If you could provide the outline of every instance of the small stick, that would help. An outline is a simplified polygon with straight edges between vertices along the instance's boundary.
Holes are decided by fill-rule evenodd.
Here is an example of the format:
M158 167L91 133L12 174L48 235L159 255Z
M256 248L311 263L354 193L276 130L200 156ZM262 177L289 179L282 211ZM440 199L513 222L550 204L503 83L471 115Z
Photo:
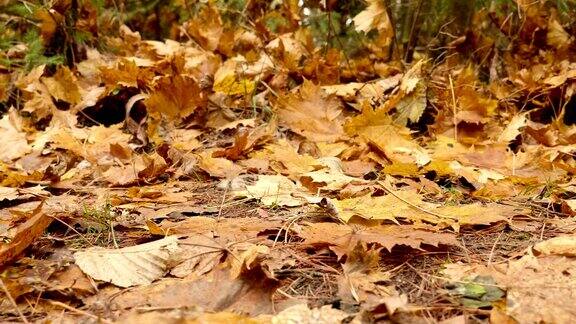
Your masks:
M488 260L487 265L490 266L492 262L493 254L494 256L495 249L501 237L504 233L504 231L501 231L499 235L496 239L493 246L492 247Z
M399 196L395 193L389 188L381 181L377 181L381 186L386 191L398 199L410 206L420 211L434 216L439 217L444 219L449 217L424 209L410 202Z
M113 322L105 319L93 314L78 309L70 306L64 303L58 301L48 300L49 303L55 306L61 307L65 309L74 313L92 318L97 320L103 323L110 324L114 323Z
M17 312L22 321L23 322L27 324L30 323L21 311L16 302L12 296L1 278L0 279L0 284L2 287L2 289L6 295L8 299L13 306L14 308Z
M453 106L453 114L454 132L454 136L455 142L458 142L458 136L457 121L456 114L457 108L456 99L455 95L453 82L452 77L453 76L449 75L449 80L451 93Z

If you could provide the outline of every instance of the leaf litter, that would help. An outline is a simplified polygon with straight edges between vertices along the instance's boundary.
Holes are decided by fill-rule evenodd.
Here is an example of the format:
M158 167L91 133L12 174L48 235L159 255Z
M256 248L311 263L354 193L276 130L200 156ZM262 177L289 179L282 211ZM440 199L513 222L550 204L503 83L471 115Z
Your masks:
M225 26L219 9L210 2L182 27L189 40L146 41L126 26L108 40L118 48L114 56L89 48L85 59L71 68L61 66L53 72L40 65L26 74L0 69L0 83L22 94L23 109L10 106L0 119L0 207L0 263L2 267L0 311L2 320L95 320L126 322L188 320L204 322L313 323L446 320L464 317L496 322L573 322L575 240L574 236L574 127L563 109L558 117L546 119L541 114L559 115L533 94L571 103L576 81L576 68L564 45L574 38L553 17L544 27L546 48L537 55L558 57L549 60L501 58L509 68L506 79L483 82L476 66L448 59L434 66L426 58L403 68L377 61L380 72L367 71L359 58L344 59L342 50L332 49L320 57L304 27L280 34ZM381 1L371 0L353 20L358 33L376 32L377 42L392 41L393 26ZM528 20L537 18L521 4ZM110 108L118 99L120 110ZM8 96L2 88L0 101Z

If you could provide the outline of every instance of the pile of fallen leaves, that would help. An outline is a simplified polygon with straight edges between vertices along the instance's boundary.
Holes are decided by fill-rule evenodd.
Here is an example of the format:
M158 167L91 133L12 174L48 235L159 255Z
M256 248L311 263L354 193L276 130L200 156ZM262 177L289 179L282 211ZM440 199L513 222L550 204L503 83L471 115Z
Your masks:
M14 103L0 119L0 296L1 320L194 322L315 323L447 320L459 323L471 318L496 322L572 322L576 279L576 188L571 176L576 169L576 93L576 39L552 16L541 17L538 3L519 5L527 21L514 50L493 56L488 79L473 64L458 64L451 57L440 64L424 59L407 66L382 62L375 47L363 57L347 58L337 49L324 50L315 47L307 29L277 35L239 27L234 32L224 28L218 9L209 4L181 29L190 41L147 41L123 25L119 37L109 39L118 49L113 54L87 49L87 58L72 68L38 66L28 73L0 67L0 100ZM357 31L390 38L390 22L380 1L369 1L369 6L354 19Z

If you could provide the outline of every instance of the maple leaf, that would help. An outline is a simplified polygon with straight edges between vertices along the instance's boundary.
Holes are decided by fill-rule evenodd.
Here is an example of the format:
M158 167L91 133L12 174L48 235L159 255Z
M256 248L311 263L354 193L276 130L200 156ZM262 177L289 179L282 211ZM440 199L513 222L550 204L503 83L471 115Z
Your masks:
M325 305L319 308L309 308L306 303L300 303L300 304L289 307L276 314L272 319L272 323L289 323L293 322L304 323L342 323L348 316L348 314L342 310L336 309L331 305Z
M337 158L323 158L319 161L324 164L326 168L319 170L306 173L300 177L301 182L312 192L317 192L321 188L327 190L336 190L341 189L348 184L352 182L361 183L365 182L361 179L359 179L345 175L342 168L341 161Z
M173 76L166 76L159 79L155 85L153 90L149 97L145 100L145 104L148 109L150 114L156 115L159 120L162 115L171 118L183 118L188 116L196 110L204 106L206 101L202 96L200 87L194 79L185 75L178 74Z
M314 84L310 81L305 80L297 93L292 93L280 98L278 102L278 112L280 124L287 126L293 131L313 141L336 141L344 135L343 129L342 110L340 101L333 97L324 95L320 87Z
M306 195L304 190L289 179L280 175L260 175L254 184L250 184L244 183L243 178L238 179L234 185L235 187L233 192L237 196L258 199L266 206L299 206L307 203Z
M214 82L213 87L214 91L224 93L228 95L234 95L239 94L248 95L254 92L255 86L255 82L236 72L238 66L243 63L233 60L228 60L218 69L214 76Z
M52 223L53 219L42 211L44 205L43 201L32 210L23 213L25 220L22 224L20 224L9 230L11 239L8 243L0 243L0 266L3 266L6 262L10 261L24 251L36 239L42 235L48 226Z
M396 87L404 76L401 74L396 74L396 75L386 78L376 80L364 83L356 82L341 84L321 86L326 93L335 95L347 101L354 101L361 104L366 102L371 103L380 101L384 99L384 93ZM356 105L352 105L355 109L361 110Z
M391 272L384 272L379 270L380 253L381 248L367 248L362 244L358 244L347 256L346 260L342 267L344 273L338 277L339 296L347 303L364 303L370 300L380 300L383 298L395 296L399 295L394 286L386 284L390 282L391 276Z
M306 225L299 234L305 240L304 244L330 246L339 258L351 252L359 243L370 244L377 244L385 248L390 252L396 245L405 245L415 249L421 249L424 244L435 246L444 245L458 246L459 244L454 234L444 233L439 233L422 229L416 229L412 226L400 225L367 227L360 225L349 225L323 222L325 223L311 223Z
M0 73L0 102L4 102L8 99L9 91L9 86L11 81L11 77L10 74L4 74Z
M239 160L241 156L247 148L248 140L248 132L242 132L237 134L233 146L222 151L218 151L213 153L213 157L217 158L220 157L225 157L233 161Z
M390 118L386 112L382 110L373 111L371 108L366 108L361 114L353 118L346 124L345 129L348 134L353 135L359 135L369 143L374 145L379 150L387 156L392 162L409 163L413 163L422 166L428 164L431 160L426 150L418 145L411 139L410 132L407 128L392 123Z
M368 7L361 12L353 18L354 23L356 31L361 31L367 33L372 30L376 29L381 32L393 33L393 30L390 19L388 16L386 8L384 2L379 0L368 0Z
M217 158L213 157L214 152L206 151L198 155L200 159L198 165L198 167L210 174L211 176L223 178L232 178L236 176L242 172L243 168L229 160L224 158Z
M142 84L147 84L152 81L154 76L152 72L148 70L142 69L136 64L135 60L126 59L122 59L113 67L100 67L100 76L102 80L107 86L110 89L115 89L118 85L126 87L133 87L137 88Z
M2 150L0 150L0 161L9 162L18 158L19 158L32 151L31 147L28 143L26 133L20 130L18 126L21 122L21 118L17 114L16 110L12 109L0 119L0 137L3 141Z
M271 41L266 45L266 49L275 55L275 56L283 65L286 69L293 71L297 71L300 65L300 61L306 54L306 49L302 43L296 39L294 33L287 33L281 35L275 39Z
M457 118L458 120L473 123L485 123L487 120L483 117L487 117L495 115L498 105L498 101L488 97L476 90L477 76L472 66L469 66L462 71L461 71L454 83L454 92L459 104Z
M279 140L275 143L266 145L264 150L255 152L250 156L254 158L278 162L281 165L271 165L272 169L280 173L287 174L295 176L299 176L304 173L313 171L322 165L321 163L311 156L307 155L300 155L295 148L290 145L290 143L284 140Z
M551 18L548 23L548 28L547 32L546 37L547 44L553 46L557 48L567 48L574 39L562 26L556 19Z
M505 143L507 144L521 134L521 130L528 124L528 113L522 113L514 116L504 130L504 131L499 134L497 141L501 143Z
M209 51L213 51L217 48L224 30L222 20L219 12L215 6L211 5L204 6L196 16L190 21L184 25L185 30L198 41L203 48Z
M406 125L408 121L415 123L420 119L427 105L427 99L426 95L427 87L422 78L422 67L425 60L421 60L416 63L406 72L401 81L400 86L400 93L397 95L402 97L396 106L395 122L402 125Z
M73 105L78 104L81 100L81 96L80 89L78 85L78 80L68 68L61 65L56 72L53 77L44 77L41 79L42 83L46 85L50 94L57 100L61 100L69 103Z
M349 222L355 215L366 219L387 220L397 222L396 218L403 218L411 214L413 209L412 205L430 209L434 208L434 204L424 203L419 195L414 191L400 191L396 193L398 197L391 195L379 196L375 197L368 195L355 198L340 200L331 200L335 208L336 216L345 222ZM409 202L409 204L404 202L403 201Z
M33 93L32 98L27 101L24 105L23 111L33 114L36 120L41 120L53 114L57 109L53 102L51 95L46 91L38 91Z
M238 278L244 273L255 267L262 262L264 256L270 253L270 248L264 245L258 245L246 242L235 245L235 249L234 257L229 258L230 274L232 278Z

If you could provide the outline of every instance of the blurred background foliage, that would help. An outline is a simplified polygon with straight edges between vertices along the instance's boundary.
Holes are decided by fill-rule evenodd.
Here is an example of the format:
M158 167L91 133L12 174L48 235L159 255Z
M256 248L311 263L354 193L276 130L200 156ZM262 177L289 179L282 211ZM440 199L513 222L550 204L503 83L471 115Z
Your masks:
M186 22L195 18L197 13L209 4L217 8L227 29L232 30L240 28L256 31L264 39L271 39L276 35L304 28L309 31L316 46L324 49L337 48L348 58L372 54L382 61L400 60L409 64L416 56L424 55L443 60L451 48L478 62L487 59L487 49L497 48L504 51L520 44L523 32L538 32L534 29L527 29L519 7L524 0L380 0L385 6L393 26L394 38L391 44L374 43L376 35L356 32L352 18L366 7L367 3L361 0L342 1L328 0L142 0L0 0L0 62L4 67L29 69L38 64L56 65L62 63L70 65L82 59L82 45L115 51L108 39L117 34L120 26L124 24L134 31L138 31L144 39L164 39L187 40ZM543 16L554 16L571 35L576 28L576 0L550 0L545 2ZM369 48L371 42L377 46L388 46L387 50L379 54Z

